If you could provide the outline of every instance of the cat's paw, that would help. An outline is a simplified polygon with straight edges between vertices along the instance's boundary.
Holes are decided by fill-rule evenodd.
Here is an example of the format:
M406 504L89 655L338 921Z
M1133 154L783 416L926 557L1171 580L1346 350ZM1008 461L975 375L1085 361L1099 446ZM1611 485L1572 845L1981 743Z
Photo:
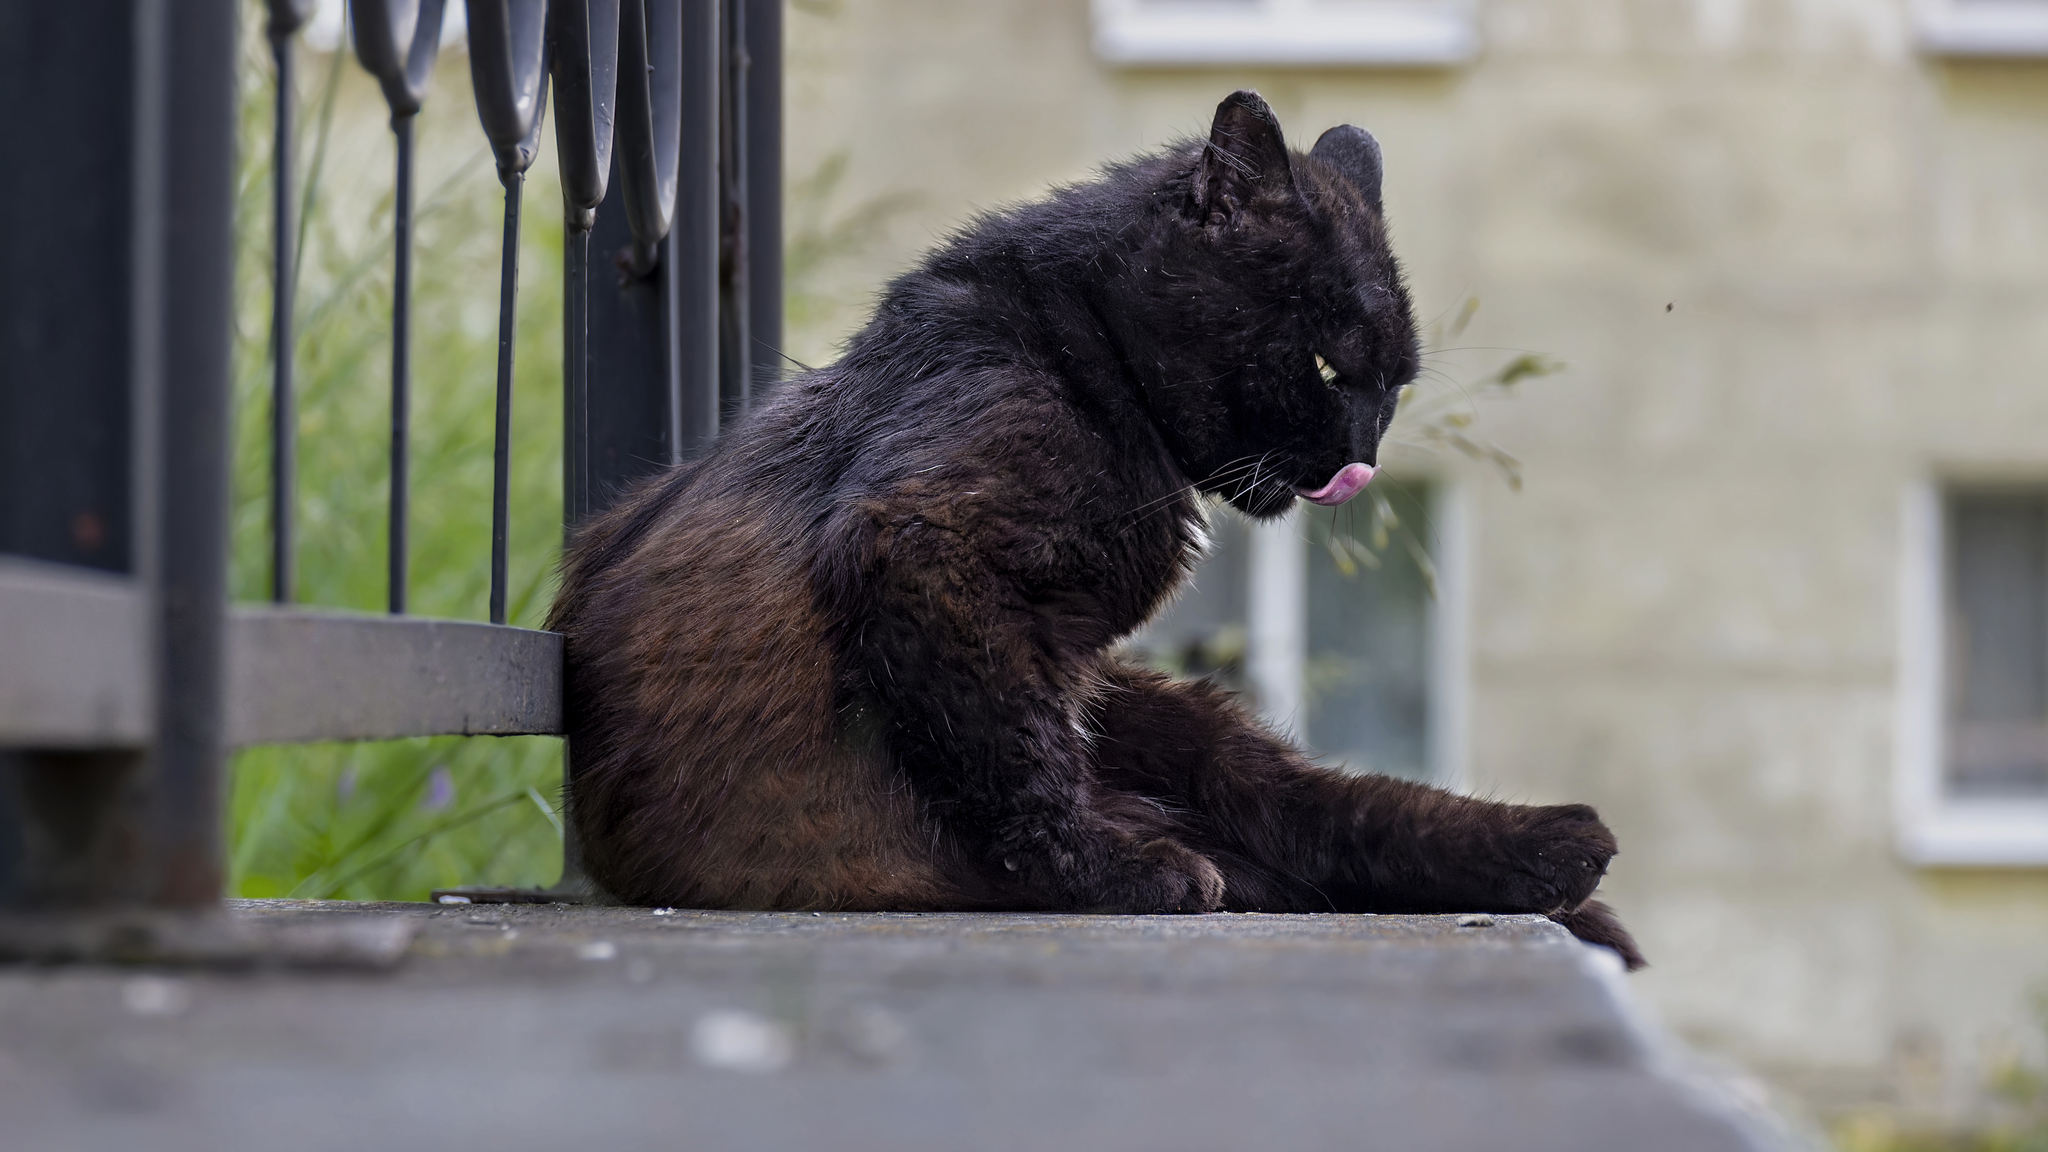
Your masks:
M1132 913L1196 913L1214 911L1221 907L1225 882L1219 869L1206 857L1169 838L1158 838L1138 845L1119 864L1098 897L1096 911Z
M1581 907L1596 889L1618 847L1615 838L1592 807L1581 804L1520 808L1504 842L1510 868L1502 883L1502 895L1519 908L1547 913Z
M1612 908L1597 900L1589 900L1569 912L1552 912L1548 918L1568 929L1574 936L1585 942L1611 949L1621 958L1627 970L1636 971L1648 965L1629 932L1623 927Z

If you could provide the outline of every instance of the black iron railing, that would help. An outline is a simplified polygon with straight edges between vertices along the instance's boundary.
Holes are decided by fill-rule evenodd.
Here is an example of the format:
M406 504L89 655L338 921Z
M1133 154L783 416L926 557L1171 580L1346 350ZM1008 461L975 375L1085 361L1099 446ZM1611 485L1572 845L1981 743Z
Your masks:
M276 64L270 606L226 609L228 332L237 14L236 0L81 0L63 5L0 5L0 154L33 160L0 183L0 205L16 220L0 258L0 468L0 909L209 905L221 895L220 767L226 748L243 744L473 733L548 734L561 732L561 638L505 625L514 328L523 181L552 110L565 200L565 531L649 472L686 457L745 405L754 384L779 372L780 0L467 0L472 89L505 194L495 426L489 624L407 617L413 126L439 46L444 0L350 0L353 49L388 101L396 149L387 616L296 609L294 571L294 41L314 6L307 0L268 0L266 29Z

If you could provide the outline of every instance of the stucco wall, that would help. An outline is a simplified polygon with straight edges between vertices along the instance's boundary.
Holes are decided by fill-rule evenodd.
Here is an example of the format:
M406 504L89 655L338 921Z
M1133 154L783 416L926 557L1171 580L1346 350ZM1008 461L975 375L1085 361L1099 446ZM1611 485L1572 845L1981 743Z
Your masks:
M1387 153L1387 206L1425 319L1479 298L1478 316L1437 364L1453 379L1473 380L1517 349L1550 353L1570 368L1483 410L1482 431L1521 457L1527 482L1518 494L1486 472L1411 456L1404 465L1457 477L1472 513L1469 786L1513 799L1596 802L1625 845L1607 886L1655 963L1636 986L1675 1027L1792 1085L1825 1109L1887 1101L1921 1113L1969 1106L1987 1059L2033 1036L2024 997L2048 972L2048 871L1929 872L1904 865L1893 851L1891 797L1901 492L1913 479L1969 472L2048 477L2048 63L1936 63L1914 52L1905 6L1893 0L1495 1L1482 7L1482 57L1446 71L1110 70L1091 57L1084 0L851 0L793 6L789 21L789 172L797 179L843 148L847 174L815 217L828 222L868 208L880 231L808 279L821 301L790 341L799 358L827 359L878 283L964 217L1205 125L1217 99L1239 85L1259 88L1298 142L1346 120L1372 128Z

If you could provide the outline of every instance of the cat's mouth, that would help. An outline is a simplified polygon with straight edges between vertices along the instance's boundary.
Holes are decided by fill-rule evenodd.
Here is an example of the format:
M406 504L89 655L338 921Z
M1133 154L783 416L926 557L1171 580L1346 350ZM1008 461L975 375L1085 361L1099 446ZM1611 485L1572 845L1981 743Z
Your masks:
M1371 465L1360 462L1354 462L1345 465L1320 489L1296 488L1297 493L1302 497L1318 505L1329 506L1341 505L1365 489L1375 475L1376 469Z

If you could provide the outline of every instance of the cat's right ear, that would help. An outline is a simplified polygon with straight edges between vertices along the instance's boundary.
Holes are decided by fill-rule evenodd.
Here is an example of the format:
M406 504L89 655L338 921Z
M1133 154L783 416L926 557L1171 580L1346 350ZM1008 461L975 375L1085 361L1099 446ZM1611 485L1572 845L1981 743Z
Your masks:
M1349 179L1374 209L1381 208L1382 164L1381 150L1376 140L1369 132L1352 125L1341 125L1330 129L1319 138L1311 151L1312 156L1325 162Z
M1208 225L1224 225L1259 198L1277 198L1293 193L1295 185L1289 157L1276 115L1256 92L1239 89L1220 103L1193 185L1189 210L1196 220Z

